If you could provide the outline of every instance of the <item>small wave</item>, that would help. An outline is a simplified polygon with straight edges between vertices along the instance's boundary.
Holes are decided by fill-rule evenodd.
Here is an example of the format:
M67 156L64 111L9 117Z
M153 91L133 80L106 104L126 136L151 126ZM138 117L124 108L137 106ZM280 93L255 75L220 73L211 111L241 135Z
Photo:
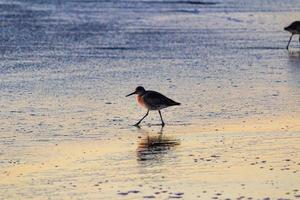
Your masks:
M285 47L274 47L268 46L270 47L266 46L264 47L241 47L237 49L247 49L252 50L250 49L257 50L276 50L285 49Z
M217 2L211 2L195 1L145 1L142 3L153 4L184 4L199 5L215 5L219 3Z

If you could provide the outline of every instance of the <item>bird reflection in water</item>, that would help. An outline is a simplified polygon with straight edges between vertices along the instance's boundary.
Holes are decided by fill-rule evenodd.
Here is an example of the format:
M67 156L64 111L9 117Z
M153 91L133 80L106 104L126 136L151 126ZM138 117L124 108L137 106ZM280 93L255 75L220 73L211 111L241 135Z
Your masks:
M170 137L164 136L162 133L162 128L161 131L156 135L151 135L148 133L144 136L143 136L138 144L137 153L137 155L138 161L159 160L171 150L177 146L180 145L180 141L177 139Z
M289 53L289 58L300 59L300 50L290 50Z
M289 51L289 55L287 65L289 69L289 73L288 74L290 79L289 84L289 91L295 90L294 91L290 97L293 97L295 95L294 97L295 97L299 94L300 78L299 80L300 74L300 50L295 50L297 51Z

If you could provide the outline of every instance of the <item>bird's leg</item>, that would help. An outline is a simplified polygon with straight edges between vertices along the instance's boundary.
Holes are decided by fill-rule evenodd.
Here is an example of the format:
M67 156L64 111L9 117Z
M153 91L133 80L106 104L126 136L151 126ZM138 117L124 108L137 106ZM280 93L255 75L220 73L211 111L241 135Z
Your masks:
M288 44L286 48L288 50L289 45L294 34L292 34L289 40Z
M165 124L162 117L160 110L158 110L161 120L162 124L161 123L162 127L164 127Z
M300 41L300 34L299 36L299 43Z
M147 116L149 112L149 110L147 110L147 112L143 118L139 120L136 124L133 125L135 126L139 126L139 125L146 116L147 118Z
M159 132L157 133L161 136L163 134L163 130L164 126L161 126L161 128Z

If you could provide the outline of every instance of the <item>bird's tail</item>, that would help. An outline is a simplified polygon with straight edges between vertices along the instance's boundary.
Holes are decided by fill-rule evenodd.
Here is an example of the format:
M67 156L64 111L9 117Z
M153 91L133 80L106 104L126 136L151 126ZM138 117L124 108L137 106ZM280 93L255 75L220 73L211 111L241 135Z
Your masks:
M174 106L179 105L180 105L182 104L178 102L174 102L173 104Z

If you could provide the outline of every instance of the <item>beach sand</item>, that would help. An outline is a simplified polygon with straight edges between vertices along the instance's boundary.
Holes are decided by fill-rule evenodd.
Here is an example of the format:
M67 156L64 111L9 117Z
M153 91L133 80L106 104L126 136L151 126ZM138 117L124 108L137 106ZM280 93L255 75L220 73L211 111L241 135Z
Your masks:
M121 129L106 139L97 138L66 141L31 141L22 146L7 148L5 154L1 156L2 163L1 174L2 199L32 198L37 199L72 199L80 199L84 198L95 199L135 199L150 198L165 199L172 198L195 199L227 199L246 198L261 199L267 198L274 199L294 199L299 196L299 185L300 153L299 120L285 118L272 120L276 126L268 121L255 120L241 123L229 123L211 127L203 125L206 129L191 125L177 126L166 126L162 131L159 126L125 129Z

